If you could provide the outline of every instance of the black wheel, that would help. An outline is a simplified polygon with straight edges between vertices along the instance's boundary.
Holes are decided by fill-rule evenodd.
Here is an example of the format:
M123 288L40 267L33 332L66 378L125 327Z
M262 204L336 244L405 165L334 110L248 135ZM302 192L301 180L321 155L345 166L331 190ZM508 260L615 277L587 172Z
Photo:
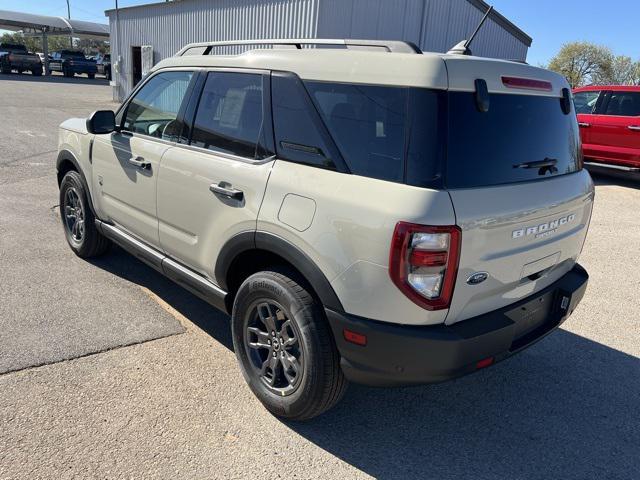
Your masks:
M107 80L110 81L111 81L111 69L106 69L105 75Z
M19 69L17 70L18 74L22 74L23 72L23 70L21 69Z
M305 286L305 282L292 272L283 271L261 271L246 279L239 289L234 302L232 317L232 326L234 349L243 374L250 388L267 409L277 416L293 420L307 420L324 412L340 401L348 385L339 365L339 356L331 331L320 304L316 301Z
M91 73L88 73L87 75L89 79L93 79L95 78L95 74Z
M42 74L42 69L40 68L41 69L36 69L32 70L32 75L37 76L41 76Z
M85 258L95 257L106 252L110 245L110 241L99 233L95 225L95 218L88 202L88 197L86 193L79 173L75 171L70 171L64 177L60 186L60 214L67 241L72 250L80 257Z
M63 76L69 78L74 76L74 74L70 69L65 67L64 69L63 67Z
M1 73L6 74L10 74L11 72L11 68L10 66L6 64L2 64L0 68Z

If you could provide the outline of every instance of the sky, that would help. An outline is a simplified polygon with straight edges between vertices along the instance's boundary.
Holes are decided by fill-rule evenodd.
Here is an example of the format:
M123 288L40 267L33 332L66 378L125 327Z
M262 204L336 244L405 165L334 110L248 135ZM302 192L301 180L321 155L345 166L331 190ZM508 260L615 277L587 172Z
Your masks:
M607 46L617 55L628 55L636 60L640 60L640 50L637 39L637 34L640 16L640 0L613 0L606 2L591 0L485 0L534 39L528 55L528 62L533 65L546 64L557 52L563 43L574 41L588 41ZM66 0L25 0L20 3L16 0L0 0L0 10L19 10L24 12L58 16L66 16L67 12ZM70 0L72 18L101 23L107 23L104 11L114 7L115 0ZM151 3L158 0L119 0L120 7L144 3Z

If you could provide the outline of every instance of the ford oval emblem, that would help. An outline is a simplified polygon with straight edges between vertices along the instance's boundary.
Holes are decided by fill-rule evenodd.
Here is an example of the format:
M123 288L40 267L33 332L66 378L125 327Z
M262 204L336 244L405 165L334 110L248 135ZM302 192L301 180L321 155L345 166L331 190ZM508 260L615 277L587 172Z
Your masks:
M488 277L489 276L487 272L476 272L468 277L467 282L467 284L472 285L476 285L481 283L485 281Z

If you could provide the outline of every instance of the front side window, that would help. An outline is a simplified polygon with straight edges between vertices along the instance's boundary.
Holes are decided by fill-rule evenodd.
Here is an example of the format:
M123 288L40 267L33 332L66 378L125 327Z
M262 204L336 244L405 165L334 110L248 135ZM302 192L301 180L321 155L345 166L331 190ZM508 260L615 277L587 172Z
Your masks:
M210 72L201 95L196 114L191 141L191 145L211 150L254 159L260 159L269 156L262 140L265 132L263 91L264 75L229 72Z
M139 90L128 104L122 128L126 131L142 134L171 141L175 140L176 135L181 129L176 120L194 72L178 71L172 72L163 72L154 76Z
M635 92L613 91L611 94L605 110L604 115L621 116L627 116L631 117L636 116L640 116L640 92Z
M574 94L574 101L575 109L577 114L593 114L595 111L596 104L600 94L600 91L582 91Z

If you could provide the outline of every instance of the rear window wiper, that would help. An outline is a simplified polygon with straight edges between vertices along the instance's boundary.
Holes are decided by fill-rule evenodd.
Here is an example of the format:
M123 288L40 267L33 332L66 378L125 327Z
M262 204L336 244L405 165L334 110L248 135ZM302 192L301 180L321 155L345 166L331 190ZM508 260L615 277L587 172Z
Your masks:
M558 163L557 159L549 158L548 157L543 160L527 162L522 163L513 165L513 168L532 169L539 169L538 175L545 175L548 170L552 174L559 172L555 165Z
M517 168L530 169L537 168L554 167L559 162L555 159L551 158L545 158L544 160L527 162L522 163L513 165L513 168Z

